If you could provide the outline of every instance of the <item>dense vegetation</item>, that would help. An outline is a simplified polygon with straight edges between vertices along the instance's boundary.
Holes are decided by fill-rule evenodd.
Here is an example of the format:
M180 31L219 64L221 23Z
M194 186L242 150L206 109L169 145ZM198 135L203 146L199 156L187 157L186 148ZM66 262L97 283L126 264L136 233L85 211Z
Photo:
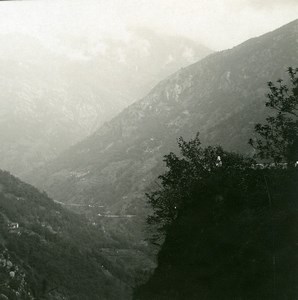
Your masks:
M22 182L8 173L0 170L0 294L7 296L10 300L19 299L110 299L127 299L129 292L124 273L111 263L103 253L103 249L112 248L117 249L119 245L117 241L106 238L98 225L89 223L82 217L66 210L33 187Z
M294 69L290 67L288 71L290 79L290 89L287 84L283 84L282 78L278 80L276 85L271 82L267 83L270 91L267 95L268 100L266 103L266 107L273 109L277 112L275 115L269 115L266 119L266 124L261 124L259 123L255 125L255 131L259 134L260 138L256 139L250 139L249 143L259 151L255 154L262 159L272 159L275 163L284 162L292 164L297 161L298 145L298 106L297 102L298 92L298 68Z
M298 264L297 243L298 213L297 196L298 190L297 185L298 173L297 169L287 170L259 170L247 172L231 167L217 170L204 179L204 185L197 183L190 192L190 196L184 199L189 202L184 209L180 210L174 224L168 229L165 242L159 255L157 270L149 282L136 293L136 299L297 299L298 292L297 287L298 278L297 270ZM269 200L268 189L272 200L272 205ZM266 180L269 186L267 191Z
M267 106L275 108L265 124L258 124L255 129L259 136L251 143L256 146L257 156L266 159L269 165L258 164L252 160L233 153L226 152L220 147L201 147L198 135L188 143L181 138L178 142L181 153L180 157L172 153L164 157L168 170L164 175L160 176L161 186L147 196L154 210L148 221L157 231L152 238L154 242L165 240L158 257L158 267L148 283L138 288L135 293L135 299L298 299L298 261L297 246L298 224L298 204L297 200L298 190L298 169L293 165L294 157L298 155L296 146L298 133L296 111L298 107L298 69L289 68L290 86L284 85L277 88L270 82ZM276 163L288 161L288 165Z

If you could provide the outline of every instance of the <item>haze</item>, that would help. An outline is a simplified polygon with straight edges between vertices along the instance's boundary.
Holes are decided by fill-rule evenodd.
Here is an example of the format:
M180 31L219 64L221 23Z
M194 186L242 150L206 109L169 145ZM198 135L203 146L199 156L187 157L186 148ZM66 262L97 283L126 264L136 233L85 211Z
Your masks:
M168 0L164 1L156 0L147 1L143 0L131 0L123 1L119 0L101 1L39 1L5 1L0 3L0 33L22 32L37 37L50 47L56 48L60 47L63 40L70 36L80 37L84 36L88 41L105 37L129 40L131 39L130 30L139 27L146 27L158 32L173 35L182 35L201 43L214 50L220 50L232 47L252 37L257 36L274 29L297 18L298 14L298 1L294 0L279 1L265 0L188 0L184 1L174 0Z

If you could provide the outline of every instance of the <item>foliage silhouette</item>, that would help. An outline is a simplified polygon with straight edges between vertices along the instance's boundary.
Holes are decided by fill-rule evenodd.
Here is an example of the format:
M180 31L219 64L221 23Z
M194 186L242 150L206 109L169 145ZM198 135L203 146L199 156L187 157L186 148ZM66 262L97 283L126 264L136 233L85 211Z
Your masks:
M298 259L296 239L298 224L297 182L298 176L298 168L267 167L263 169L255 168L256 160L225 151L219 146L202 148L198 135L187 143L182 137L178 141L180 156L172 153L165 156L167 171L159 177L161 183L157 189L147 195L154 212L148 217L148 222L157 230L151 241L159 243L164 241L158 256L158 267L148 282L135 290L134 299L208 299L241 299L245 300L262 299L298 299ZM275 163L284 162L291 163L296 160L297 146L297 115L298 69L289 68L291 89L279 79L277 88L272 82L268 83L270 90L266 106L276 111L276 115L269 116L265 125L257 124L254 131L261 136L259 140L250 140L250 144L254 146L258 152L257 157Z
M288 71L290 79L290 88L288 85L284 84L282 79L277 80L277 84L275 86L271 81L267 83L270 91L267 95L268 101L266 102L266 106L274 110L275 114L271 115L266 118L267 123L263 124L259 123L255 125L255 132L261 137L258 139L250 139L249 144L253 146L258 151L256 157L263 159L273 159L274 163L279 163L283 161L289 163L293 163L298 160L297 152L298 154L298 68L289 67Z
M199 132L194 138L188 142L181 137L177 140L180 151L180 157L173 153L164 156L164 161L168 170L162 175L158 177L161 183L158 189L146 195L153 210L153 214L149 215L147 220L150 225L155 225L158 229L152 236L151 241L154 243L160 243L163 239L163 233L165 233L177 217L180 210L192 202L191 193L192 189L199 184L205 186L212 175L224 170L230 172L227 170L234 169L243 170L249 167L254 163L254 159L246 158L238 154L224 151L220 146L209 147L202 147L199 137ZM219 168L217 162L218 157L225 163Z

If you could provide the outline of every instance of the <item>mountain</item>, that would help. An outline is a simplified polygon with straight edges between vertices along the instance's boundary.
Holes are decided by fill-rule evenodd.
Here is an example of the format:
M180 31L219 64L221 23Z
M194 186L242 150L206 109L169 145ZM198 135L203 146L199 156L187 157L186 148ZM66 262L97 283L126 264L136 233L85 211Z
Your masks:
M220 144L226 149L250 154L252 150L248 145L248 139L253 136L254 123L264 120L267 113L265 109L266 82L280 78L286 78L286 67L298 65L298 22L297 20L274 31L248 41L232 49L212 54L196 63L179 71L157 84L146 96L124 110L110 121L101 126L96 132L81 142L71 147L42 168L37 169L26 176L25 180L47 191L54 200L63 202L65 206L82 211L94 222L98 223L106 234L131 246L131 251L126 255L127 261L122 264L126 269L133 263L136 271L132 277L142 275L144 269L150 270L153 264L144 268L139 263L147 264L145 259L137 261L135 254L143 252L144 256L150 257L152 250L144 240L146 233L145 219L150 209L146 203L145 192L159 185L155 178L164 171L163 155L177 150L176 140L180 135L186 139L193 138L196 132L200 130L200 138L204 144Z
M107 122L88 138L70 148L43 168L32 173L26 179L43 188L52 195L55 199L72 203L102 203L114 211L120 211L128 203L138 195L143 199L143 190L156 175L156 170L162 170L161 160L163 155L176 148L176 138L182 135L186 139L193 136L198 130L204 144L222 144L226 149L248 153L252 151L247 144L248 138L252 136L254 124L265 118L266 114L264 106L267 81L285 77L286 67L298 65L298 20L265 35L250 40L232 49L212 54L198 62L177 72L154 87L148 95L125 109L111 121Z
M82 37L61 37L58 41L47 44L37 38L20 34L0 35L0 167L19 175L52 159L64 150L94 132L100 125L109 120L125 107L147 93L157 82L180 68L205 56L211 52L209 49L183 37L178 38L159 35L144 29L132 30L128 41L99 38L92 42Z
M35 188L21 181L7 172L0 171L0 278L1 282L0 289L0 299L22 299L26 300L37 299L129 299L134 278L135 267L131 263L128 269L123 266L127 259L127 254L130 250L128 245L117 239L107 236L100 225L89 221L85 218L66 209ZM134 257L138 259L141 255L134 251ZM151 265L146 260L146 266ZM114 259L117 252L117 260Z
M253 136L254 123L264 120L266 114L265 107L266 82L284 78L288 66L298 66L298 20L265 35L250 40L232 49L212 54L198 62L179 71L161 82L152 89L148 95L130 106L110 121L101 126L94 134L72 147L41 169L36 170L27 176L26 180L47 191L56 200L61 201L74 208L76 204L90 205L94 208L84 212L92 219L100 223L106 231L113 235L122 237L134 247L142 244L146 250L146 243L142 242L146 234L145 218L150 210L147 204L145 194L157 185L156 177L164 172L163 155L177 150L176 139L182 135L186 140L193 137L199 131L202 144L221 144L224 148L249 154L253 151L248 145L248 139Z

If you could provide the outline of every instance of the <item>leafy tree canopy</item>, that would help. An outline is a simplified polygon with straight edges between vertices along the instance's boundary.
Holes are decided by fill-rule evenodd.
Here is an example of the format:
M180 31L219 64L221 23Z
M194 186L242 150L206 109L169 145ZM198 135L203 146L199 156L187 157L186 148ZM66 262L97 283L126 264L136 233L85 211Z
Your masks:
M297 218L298 214L297 195L298 168L254 168L255 161L237 154L224 151L220 146L210 147L202 147L198 133L195 138L187 142L182 138L178 138L179 154L170 153L163 158L168 170L158 178L161 183L157 189L147 195L154 212L148 218L149 224L153 224L155 234L151 240L156 243L165 240L158 257L158 266L148 283L135 290L135 299L263 299L297 299L297 267L298 263L297 246ZM258 151L257 157L276 162L294 162L297 151L297 115L298 69L289 68L291 89L280 80L277 86L270 82L267 106L275 112L266 119L267 124L257 124L255 130L261 138L249 141Z
M246 158L238 154L224 151L220 146L214 146L202 147L198 133L195 138L187 142L181 136L178 140L178 144L180 151L179 156L172 152L164 157L164 162L166 163L167 171L159 177L161 184L157 190L147 194L150 203L153 208L153 214L148 217L148 223L157 225L158 229L152 240L155 242L161 237L160 233L165 232L177 217L178 213L184 206L189 204L192 198L191 193L194 188L198 190L198 185L202 187L207 184L209 179L216 173L221 172L229 173L233 169L244 170L252 165L254 161L252 159Z
M268 86L270 91L267 95L268 101L266 102L266 106L274 110L274 113L266 118L266 124L257 123L255 127L255 132L259 135L259 139L250 139L249 144L253 146L258 151L256 157L263 159L272 159L276 163L285 162L292 163L298 160L298 80L298 68L289 67L288 71L290 82L289 86L283 83L282 79L277 80L277 83L268 82Z

